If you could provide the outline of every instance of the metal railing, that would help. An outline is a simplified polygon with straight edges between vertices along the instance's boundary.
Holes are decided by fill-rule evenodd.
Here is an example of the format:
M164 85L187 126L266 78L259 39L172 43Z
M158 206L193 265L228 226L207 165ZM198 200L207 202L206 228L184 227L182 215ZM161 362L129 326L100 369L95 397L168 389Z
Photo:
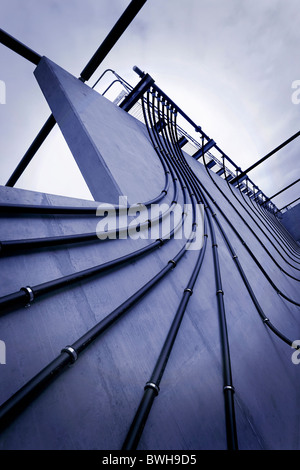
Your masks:
M256 202L262 205L269 211L275 214L280 211L272 201L272 197L267 197L259 187L245 174L242 180L238 176L242 174L241 168L217 146L215 142L198 126L168 97L169 101L174 105L183 119L184 123L190 125L204 140L204 146L212 142L210 149L205 151L205 155L209 158L208 167L222 178L230 182L250 198L254 198ZM194 158L198 161L203 164L202 145L198 140L191 136L191 132L189 132L177 123L178 134L180 138L186 138L182 147L183 152ZM98 79L93 88L100 83L104 75L108 72L113 73L116 78L110 84L101 94L104 96L107 92L117 82L123 86L124 94L120 99L115 101L121 108L124 101L135 88L131 85L112 69L107 69ZM127 111L135 118L144 123L144 119L141 99L145 100L144 97L139 96L140 99L133 100L130 107ZM133 69L143 78L146 74L136 67ZM158 119L162 118L156 106L154 110ZM212 148L218 156L211 152ZM161 91L156 85L154 86L157 90Z

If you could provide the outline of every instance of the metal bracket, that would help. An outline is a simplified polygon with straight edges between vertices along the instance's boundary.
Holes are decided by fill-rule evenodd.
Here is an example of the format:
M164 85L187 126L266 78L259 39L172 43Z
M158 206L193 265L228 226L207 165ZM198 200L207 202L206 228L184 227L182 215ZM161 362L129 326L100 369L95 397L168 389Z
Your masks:
M156 397L159 393L160 389L155 383L151 382L147 382L145 385L144 390L149 389L147 388L153 389L156 393Z
M233 386L227 385L228 386L224 386L223 390L225 391L230 390L228 391L233 391L234 394L235 392L235 388Z
M184 291L185 292L189 292L191 296L193 294L193 290L189 288L185 288Z
M154 80L149 74L145 74L138 84L137 85L126 97L122 103L121 102L120 108L128 112L137 102L150 87L154 84Z
M31 304L34 300L34 294L32 289L30 288L32 287L27 286L25 287L23 287L19 290L22 290L26 292L26 293L29 297L29 301L25 306L25 308L27 308L31 306Z
M173 260L169 260L168 263L168 264L171 263L175 266L173 267L176 267L176 262L172 259Z
M75 349L70 346L67 346L61 350L61 353L65 352L66 353L71 357L71 360L72 364L77 360L78 356L78 355Z

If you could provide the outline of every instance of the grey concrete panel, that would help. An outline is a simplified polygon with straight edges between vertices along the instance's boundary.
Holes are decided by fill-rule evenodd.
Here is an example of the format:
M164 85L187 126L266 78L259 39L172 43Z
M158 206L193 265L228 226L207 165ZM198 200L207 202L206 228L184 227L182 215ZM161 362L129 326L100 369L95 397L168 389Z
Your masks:
M300 242L300 204L297 204L297 205L285 211L280 217L282 223L287 230L288 230L298 243Z
M143 388L150 376L196 260L197 252L186 253L178 265L133 308L84 352L73 366L67 368L1 435L0 449L120 449L143 393ZM161 382L161 392L155 400L139 444L139 449L164 450L226 449L225 419L223 389L223 368L211 241L209 237L204 261ZM298 449L300 444L299 431L299 366L292 362L292 349L272 333L261 320L220 234L216 230L231 355L239 447L243 449ZM19 309L0 318L1 331L0 339L6 342L8 364L0 366L1 381L0 402L6 399L58 354L63 346L71 343L131 295L173 258L183 244L182 240L171 240L165 246L141 259L94 279L39 300L27 309ZM150 241L127 239L92 243L0 259L1 269L0 295L6 295L25 285L32 285L115 258L145 245ZM275 264L256 238L242 221L241 215L280 264L290 273L296 273L275 250L255 222L261 223L261 215L252 211L252 219L242 197L233 187L235 198L225 180L210 171L209 176L202 164L187 156L189 165L252 250L281 291L299 302L299 284L284 274ZM217 215L232 243L255 294L265 314L280 331L292 340L300 340L299 308L284 299L272 288L234 232L216 208ZM97 222L94 217L39 216L25 217L10 216L0 218L0 240L95 231ZM0 188L0 200L15 203L66 205L96 205L96 203L8 188ZM148 192L157 181L163 182L162 169L153 154L155 163L144 190ZM132 191L139 195L140 179L132 179ZM218 188L222 190L233 205L228 204ZM276 236L271 239L280 250ZM166 201L172 201L172 194L167 194Z
M143 202L149 201L158 195L162 189L164 181L164 176L159 170L161 165L149 140L145 126L85 84L48 59L43 57L35 71L35 75L69 147L88 186L95 200L102 202L118 203L118 199L121 194L127 196L130 203ZM155 172L158 178L154 180L148 185L149 175ZM136 181L139 181L139 190L137 190Z

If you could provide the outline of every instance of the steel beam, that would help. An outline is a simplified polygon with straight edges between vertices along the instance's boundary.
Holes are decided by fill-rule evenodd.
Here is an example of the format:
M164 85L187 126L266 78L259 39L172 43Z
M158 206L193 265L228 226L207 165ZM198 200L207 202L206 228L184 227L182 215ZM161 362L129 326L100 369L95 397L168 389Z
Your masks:
M270 202L269 201L285 191L300 181L300 179L299 179L295 181L289 185L278 192L272 196L266 199L266 201L264 203Z
M248 168L239 175L232 180L231 183L232 184L242 181L247 174L270 157L283 148L295 139L300 136L300 131L298 131L298 132L284 142L266 155Z
M0 42L4 45L23 57L24 58L36 65L38 65L39 61L41 60L42 56L37 53L9 34L2 29L0 29Z
M181 148L186 144L188 143L188 139L184 136L183 136L179 139L178 144L180 147Z
M206 166L207 166L207 168L211 169L212 167L216 165L216 163L213 159L209 161Z
M146 2L148 0L132 0L129 5L91 59L81 73L79 79L84 82L88 80L99 66L136 15ZM6 186L14 186L36 153L48 136L56 123L52 114L50 116L16 168L6 184ZM41 56L17 40L1 29L0 32L0 41L5 45L36 65L41 61Z
M83 81L87 81L93 74L127 28L144 5L147 0L132 0L131 2L119 19L105 39L99 47L91 59L86 66L82 71L79 78Z
M51 114L39 133L32 143L22 159L19 163L11 176L5 185L12 188L16 183L32 159L45 140L52 130L56 123L54 116Z
M143 95L154 83L154 81L152 77L148 74L147 74L143 76L143 77L133 90L127 95L122 103L121 102L120 108L128 112L137 102Z
M298 201L300 198L299 196L298 198L286 205L280 209L277 210L276 213L280 212L284 209Z

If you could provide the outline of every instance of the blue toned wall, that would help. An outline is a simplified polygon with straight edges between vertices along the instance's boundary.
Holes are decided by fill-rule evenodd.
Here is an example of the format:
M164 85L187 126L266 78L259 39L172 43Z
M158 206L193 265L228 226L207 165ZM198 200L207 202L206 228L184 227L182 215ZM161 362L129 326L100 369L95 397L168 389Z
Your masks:
M282 223L297 241L300 242L300 204L297 204L297 205L285 211L280 217L280 219Z
M176 311L197 257L197 251L187 251L177 266L115 324L85 350L74 364L65 370L1 432L0 449L94 449L117 450L121 448ZM161 383L160 392L155 400L137 449L167 450L226 449L222 353L211 241L209 237L202 266L187 308ZM292 362L292 348L272 333L261 320L221 236L216 227L234 383L238 440L240 449L298 449L300 444L299 427L300 400L299 393L299 365ZM172 240L148 255L90 280L36 300L29 308L17 309L1 316L1 339L6 344L6 364L0 364L1 383L0 398L1 404L56 357L65 346L71 344L133 294L166 265L183 246L183 240ZM148 244L148 239L99 241L8 256L1 259L0 296L10 294L25 286L33 286L116 258ZM298 274L275 249L281 247L274 233L266 235L262 229L260 212L255 211L252 219L246 210L246 203L237 189L228 187L228 183L186 154L188 164L262 264L265 271L286 296L300 302L298 282L286 275L268 255L259 240L263 243L278 263L291 275ZM110 170L110 177L114 178L121 193L145 201L160 193L164 183L164 171L148 140L146 153L142 150L147 133L141 124L134 123L132 159L122 152L118 153L120 171ZM216 206L216 214L228 235L264 313L282 333L293 340L300 340L299 307L281 297L257 266L240 240ZM1 214L0 240L43 237L95 231L99 220L95 217L63 216L18 216ZM110 168L110 149L115 146L111 131L112 126L121 136L132 131L134 119L104 98L101 133L107 137L99 141L103 162ZM105 200L105 190L96 203L10 188L0 187L0 203L94 206ZM163 202L171 203L172 195L170 190ZM143 182L135 175L142 174L148 168Z

